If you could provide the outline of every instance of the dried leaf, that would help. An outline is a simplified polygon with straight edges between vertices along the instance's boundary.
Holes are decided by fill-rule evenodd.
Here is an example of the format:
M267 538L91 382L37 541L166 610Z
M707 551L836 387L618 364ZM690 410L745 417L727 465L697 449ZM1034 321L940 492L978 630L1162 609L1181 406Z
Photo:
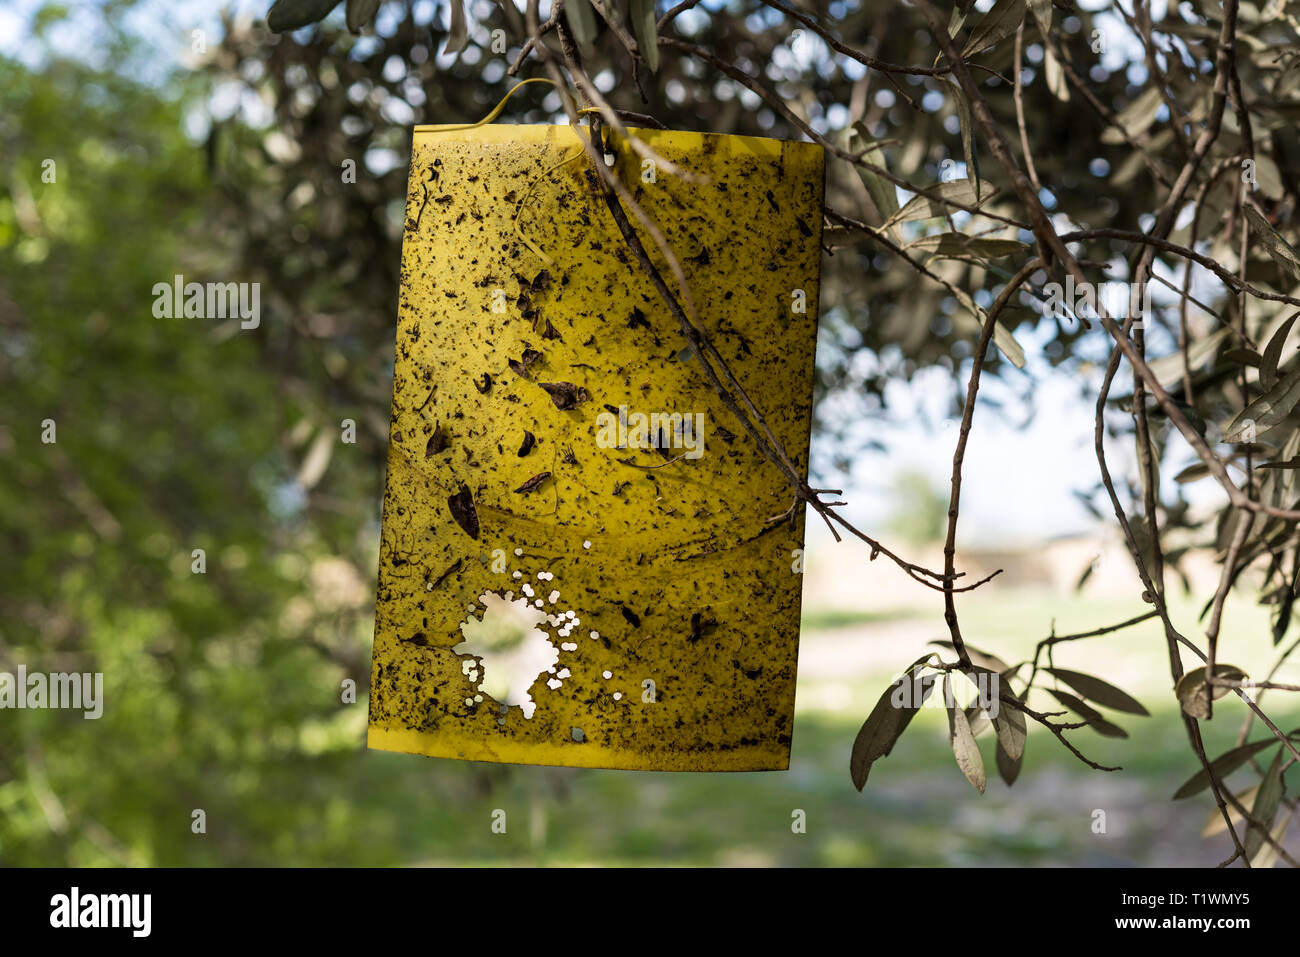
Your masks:
M980 794L984 793L986 785L986 775L981 755L963 709L950 705L948 709L951 743L957 764L964 775ZM944 688L945 700L952 702L950 675L944 675Z
M528 378L528 368L542 357L542 353L536 349L526 348L523 352L520 360L508 359L507 363L510 369L517 375L523 378Z
M463 482L458 492L448 498L448 507L457 524L472 538L479 539L479 523L471 491Z
M572 410L589 398L585 389L572 383L566 382L558 382L554 383L538 383L550 396L556 408L562 410Z
M525 494L531 493L543 484L552 475L548 470L535 475L526 481L519 487L514 490L516 493Z
M1209 715L1210 689L1207 683L1207 670L1204 665L1186 673L1178 682L1175 691L1183 711L1191 717L1203 719ZM1248 677L1242 670L1230 664L1216 663L1215 670L1215 679L1242 680ZM1231 689L1220 686L1214 686L1212 698L1216 700L1229 694Z
M426 446L425 457L427 458L444 451L448 448L449 443L446 435L441 426L442 425L438 425L429 439Z

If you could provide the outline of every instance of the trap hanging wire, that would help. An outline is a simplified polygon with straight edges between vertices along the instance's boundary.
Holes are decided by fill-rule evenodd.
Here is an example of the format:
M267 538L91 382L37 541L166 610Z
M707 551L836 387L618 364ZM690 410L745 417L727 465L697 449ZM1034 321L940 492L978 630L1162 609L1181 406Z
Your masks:
M611 217L593 169L576 159L582 145L573 127L491 125L483 124L416 128L407 200L369 718L371 748L479 761L681 771L785 769L792 736L802 571L803 509L789 522L767 522L790 507L794 492L727 411ZM824 158L820 146L759 138L641 129L634 131L656 154L701 177L696 184L662 173L614 137L612 170L664 232L694 291L702 325L799 470L806 473L816 332Z

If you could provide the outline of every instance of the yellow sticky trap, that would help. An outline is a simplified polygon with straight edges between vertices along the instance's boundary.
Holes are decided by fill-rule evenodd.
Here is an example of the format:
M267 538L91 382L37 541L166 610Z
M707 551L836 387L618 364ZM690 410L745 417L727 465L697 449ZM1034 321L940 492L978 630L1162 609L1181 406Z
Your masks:
M794 493L718 398L673 318L628 248L603 199L572 127L489 125L470 129L416 128L408 194L370 704L370 748L485 761L656 770L755 770L788 768L793 719L802 568L803 508L789 521L767 522L790 508ZM816 145L737 136L635 130L659 156L707 178L701 186L658 172L622 143L613 169L661 229L683 266L704 328L801 472L807 469L820 255L824 154ZM645 233L637 230L665 280L680 298L671 274Z

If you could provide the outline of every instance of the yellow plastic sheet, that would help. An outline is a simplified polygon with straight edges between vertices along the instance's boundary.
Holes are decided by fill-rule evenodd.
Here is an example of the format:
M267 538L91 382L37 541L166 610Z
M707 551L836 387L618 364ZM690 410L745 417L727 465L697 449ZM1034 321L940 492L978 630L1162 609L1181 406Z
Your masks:
M767 523L792 505L793 492L715 395L672 316L638 266L601 197L577 137L570 127L491 125L468 129L416 129L406 215L370 705L370 748L485 761L658 770L752 770L788 768L793 719L802 568L803 510L791 522ZM695 184L653 169L624 142L616 146L614 170L664 232L687 275L701 323L801 470L806 471L819 279L823 154L815 145L736 136L636 130L654 152L708 180ZM671 274L643 231L641 240L676 294Z

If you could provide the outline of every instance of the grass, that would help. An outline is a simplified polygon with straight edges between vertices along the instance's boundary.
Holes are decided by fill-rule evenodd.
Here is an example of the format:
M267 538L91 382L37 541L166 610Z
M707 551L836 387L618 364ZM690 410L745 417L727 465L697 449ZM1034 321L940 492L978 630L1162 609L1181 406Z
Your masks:
M1006 788L993 771L991 736L980 737L990 778L986 795L978 795L957 770L946 737L943 711L924 708L890 756L877 763L861 795L848 780L848 755L859 725L895 671L917 657L928 639L946 635L938 609L852 617L836 611L806 615L802 658L858 662L857 666L801 672L791 771L783 773L696 774L500 768L379 753L362 754L343 800L364 802L376 858L354 863L907 866L928 865L1142 866L1215 864L1228 855L1226 835L1204 841L1198 836L1213 807L1208 792L1176 804L1168 798L1198 768L1170 693L1164 638L1152 623L1058 649L1058 665L1098 673L1143 700L1152 716L1107 715L1130 731L1129 740L1106 739L1085 728L1071 739L1094 760L1125 768L1111 773L1087 769L1042 728L1031 728L1024 768L1015 788ZM1088 629L1134 616L1147 608L1139 603L1030 593L990 594L962 602L964 629L970 641L1009 660L1029 654L1056 616L1059 633ZM1264 611L1235 603L1229 610L1231 660L1255 674L1274 653L1263 633ZM1244 711L1240 701L1223 701L1204 730L1212 755L1233 745ZM1280 697L1265 703L1284 729L1300 724L1300 715ZM1195 608L1178 600L1173 615L1187 635L1197 635ZM430 807L428 783L457 798ZM506 833L492 832L493 811L506 811ZM1230 781L1240 791L1254 782L1248 769ZM802 810L807 832L794 834L791 825ZM402 848L398 860L378 848ZM875 657L853 657L865 646Z

